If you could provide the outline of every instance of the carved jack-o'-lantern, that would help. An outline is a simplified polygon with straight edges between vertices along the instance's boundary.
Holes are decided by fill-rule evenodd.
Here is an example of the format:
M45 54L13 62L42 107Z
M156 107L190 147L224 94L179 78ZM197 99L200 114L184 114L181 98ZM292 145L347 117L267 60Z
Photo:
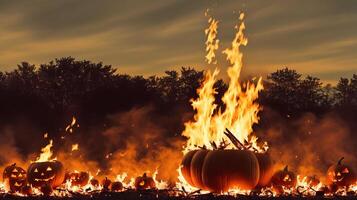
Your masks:
M140 176L135 179L135 188L139 190L148 189L152 189L156 187L155 181L154 181L152 177L147 176L145 172L143 175L144 176Z
M271 180L272 183L275 188L279 190L282 186L289 188L295 187L295 186L297 182L297 178L294 172L288 170L288 166L286 166L283 170L277 171L273 176Z
M70 181L72 186L78 186L82 187L86 185L87 185L88 182L90 177L89 178L89 173L85 172L73 172L68 174L68 178Z
M31 163L31 164L28 169L28 174L27 179L30 184L34 187L39 187L43 186L47 184L54 188L62 184L65 178L65 174L63 165L58 161L48 161L44 162L37 162Z
M22 187L22 186L26 185L26 172L23 168L16 166L16 163L14 163L14 164L5 168L3 174L3 179L6 187L9 191L14 192L20 192Z
M356 176L353 170L348 166L344 164L342 164L342 160L345 159L342 157L338 162L338 163L331 166L329 168L327 172L327 184L331 186L332 185L334 185L338 187L345 186L349 186L354 183L356 182Z

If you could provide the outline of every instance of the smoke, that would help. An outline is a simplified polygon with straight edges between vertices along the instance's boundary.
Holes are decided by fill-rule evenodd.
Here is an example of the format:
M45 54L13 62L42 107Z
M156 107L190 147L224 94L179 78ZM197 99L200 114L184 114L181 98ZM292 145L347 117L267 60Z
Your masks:
M347 124L336 114L330 113L318 117L311 113L306 113L297 119L292 119L288 116L283 117L271 110L267 109L263 117L266 117L265 121L270 121L269 126L259 130L259 135L269 142L270 152L277 165L277 168L281 168L287 164L291 170L305 176L312 175L316 175L323 179L329 166L336 163L341 157L345 157L344 162L354 168L357 168L356 149L357 143L356 136L353 135Z
M169 134L165 128L166 123L160 123L162 117L155 115L150 107L134 108L128 112L115 115L111 117L114 125L102 133L107 139L109 146L119 147L110 153L109 163L112 174L118 174L127 173L129 177L136 177L143 174L145 172L152 176L156 170L158 173L158 179L174 182L176 181L177 175L176 169L177 169L181 161L182 155L181 150L183 145L183 141L180 138L168 136L174 134Z

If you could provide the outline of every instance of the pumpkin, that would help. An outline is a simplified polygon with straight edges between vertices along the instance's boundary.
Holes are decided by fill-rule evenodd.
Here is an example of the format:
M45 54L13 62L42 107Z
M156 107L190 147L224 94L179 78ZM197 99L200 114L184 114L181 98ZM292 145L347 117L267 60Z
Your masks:
M99 181L98 180L93 178L93 179L90 180L90 184L95 187L98 187L99 185Z
M257 187L263 187L268 185L274 173L273 162L270 156L270 154L266 153L258 153L254 154L256 155L259 165L259 181Z
M24 196L25 195L29 196L32 195L32 189L30 185L27 184L23 186L22 185L21 192Z
M196 150L187 153L184 157L182 163L181 171L186 181L193 186L205 190L216 192L224 192L231 188L252 189L258 184L259 178L259 165L257 157L253 152L246 150Z
M3 178L6 189L12 192L20 192L22 187L22 186L26 185L27 182L26 177L26 172L23 168L16 166L16 163L13 164L5 168L3 174Z
M276 171L271 180L271 181L274 187L278 188L282 186L287 187L285 188L290 188L295 187L297 182L297 178L295 173L291 171L290 172L287 165L283 170Z
M70 181L72 186L78 186L82 187L86 185L87 185L88 182L90 177L89 178L89 173L85 172L73 172L68 174L69 178Z
M53 190L52 185L51 185L47 183L42 185L41 184L40 191L44 194L42 195L49 196L51 193L52 195Z
M155 182L153 178L146 175L146 173L143 174L143 175L136 178L135 181L135 188L139 190L148 189L152 189L156 187L156 186Z
M106 177L105 178L104 180L103 178L102 185L104 190L109 190L111 183L112 183L111 180Z
M28 174L27 179L30 184L34 187L40 187L47 184L54 188L62 184L65 178L65 173L63 165L58 161L47 161L45 162L37 162L31 163L31 164L28 169Z
M116 192L121 191L123 188L123 184L121 182L117 181L116 181L112 183L111 186L111 191Z
M356 177L354 171L348 166L344 164L342 164L344 157L342 157L338 162L337 164L332 165L328 168L327 175L327 184L330 185L335 185L338 187L349 186L355 183L356 181Z

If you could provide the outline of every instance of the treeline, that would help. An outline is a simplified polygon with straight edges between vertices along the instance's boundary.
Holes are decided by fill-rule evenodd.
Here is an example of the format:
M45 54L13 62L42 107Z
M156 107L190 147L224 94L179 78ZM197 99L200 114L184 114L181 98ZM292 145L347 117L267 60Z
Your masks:
M27 62L20 63L17 68L9 72L0 72L0 125L10 124L15 120L24 119L28 120L43 131L57 132L64 127L72 115L76 116L85 128L97 124L105 124L108 116L113 114L127 111L135 107L149 106L153 108L153 115L158 115L177 118L177 120L168 125L168 134L177 134L183 129L182 114L193 113L190 103L190 99L195 98L197 89L200 85L204 72L189 68L183 68L179 71L166 71L164 76L153 76L146 78L142 76L132 76L119 73L111 66L84 60L78 61L70 57L55 60L37 67ZM337 112L354 124L354 116L357 111L357 73L351 79L341 78L336 86L325 85L316 77L308 76L304 77L294 70L284 68L270 74L265 81L264 89L259 100L262 105L275 111L284 116L298 117L302 113L311 112L317 115L321 115L328 112ZM220 79L216 84L217 90L217 99L223 94L228 86ZM218 99L217 104L222 103Z

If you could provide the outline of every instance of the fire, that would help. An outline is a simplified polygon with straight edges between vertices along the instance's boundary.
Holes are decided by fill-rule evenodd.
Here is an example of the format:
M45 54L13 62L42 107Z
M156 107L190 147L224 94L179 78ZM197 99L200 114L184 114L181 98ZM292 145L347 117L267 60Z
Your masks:
M78 151L79 149L79 144L73 144L71 150L72 151Z
M45 146L45 147L41 149L41 153L39 157L37 158L35 162L45 162L51 160L56 160L56 158L51 159L51 158L53 154L53 151L52 153L51 149L53 145L53 140L50 140L49 144Z
M210 17L208 21L209 25L210 23L209 27L205 30L206 38L207 38L205 43L206 45L206 51L207 53L205 57L206 57L206 61L210 64L214 62L215 63L217 62L215 61L214 61L215 55L215 51L218 49L219 45L219 41L217 38L218 25L218 21L211 17ZM207 11L206 14L207 16Z
M185 153L198 147L204 147L212 150L212 143L220 145L225 138L224 132L227 127L242 144L249 143L250 147L261 152L267 149L267 144L257 145L257 137L250 135L253 131L252 126L259 121L258 112L262 109L256 102L259 92L263 89L262 80L260 77L256 84L249 82L241 85L239 80L240 74L243 64L242 60L243 55L240 50L241 46L246 46L248 41L244 34L245 26L243 12L240 16L241 24L236 27L237 31L234 39L231 44L231 47L223 51L231 66L228 68L227 73L230 80L228 89L225 93L222 99L226 109L222 110L214 103L216 93L214 85L217 80L217 76L219 72L216 68L212 74L209 70L206 72L202 86L197 90L198 98L192 101L192 106L196 112L194 120L186 123L182 135L188 138L187 143L183 152ZM210 26L206 31L209 35L217 32L217 21L211 18L209 18ZM211 49L212 42L207 42L207 49ZM234 148L233 144L228 144L227 148ZM212 62L208 59L208 63Z
M73 129L76 124L77 120L73 115L71 123L65 128L65 131L71 133L73 132ZM78 124L77 126L79 126Z

